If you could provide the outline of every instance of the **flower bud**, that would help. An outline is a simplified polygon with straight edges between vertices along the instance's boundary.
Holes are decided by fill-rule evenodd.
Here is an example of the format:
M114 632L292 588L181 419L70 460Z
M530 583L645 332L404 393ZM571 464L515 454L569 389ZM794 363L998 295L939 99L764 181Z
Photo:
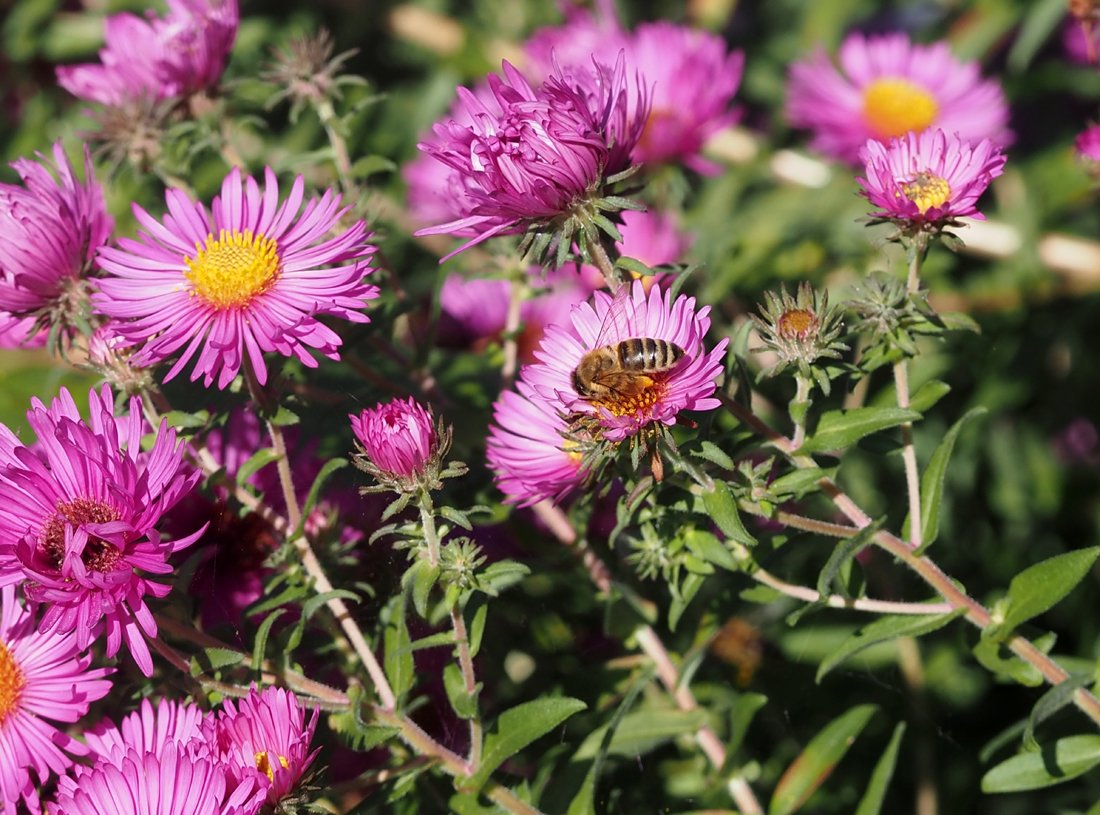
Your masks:
M357 466L374 476L385 486L401 492L411 492L419 486L427 486L437 481L442 458L449 446L450 434L434 421L431 411L410 397L406 400L397 399L363 411L357 416L350 416L353 431L358 443Z

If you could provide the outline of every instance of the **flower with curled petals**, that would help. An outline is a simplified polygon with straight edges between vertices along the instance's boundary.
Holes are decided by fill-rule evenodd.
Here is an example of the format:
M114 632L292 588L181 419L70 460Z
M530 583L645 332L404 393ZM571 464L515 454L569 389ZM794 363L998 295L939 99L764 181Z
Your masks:
M28 448L0 424L0 570L0 586L21 583L28 603L44 608L39 630L61 634L75 632L78 647L85 648L103 631L106 636L106 654L114 657L124 641L138 666L147 676L152 674L152 659L144 636L155 637L158 627L144 598L167 596L171 586L152 578L172 573L169 556L195 543L204 529L177 540L163 540L155 528L162 515L192 489L200 474L184 464L184 446L163 421L148 452L142 450L142 438L148 431L139 397L130 399L128 416L114 416L114 398L107 387L89 394L90 420L85 423L67 389L48 407L35 398L26 418L39 441Z
M870 37L854 32L840 45L838 70L823 50L791 67L786 112L792 125L813 131L812 147L841 161L854 162L867 139L883 141L937 127L971 143L986 139L1001 147L1012 139L1007 127L1009 109L998 82L981 78L977 63L959 61L942 41L928 45L913 44L904 33Z
M131 748L119 762L101 761L90 769L83 769L61 779L55 800L47 804L47 815L213 815L256 815L263 803L262 793L250 778L234 785L230 768L214 758L191 756L180 744L169 740L156 752L141 752Z
M20 800L32 811L40 811L38 792L52 774L63 774L73 762L69 754L84 755L87 751L83 745L50 722L74 723L86 713L90 703L105 696L111 688L111 682L104 678L111 669L89 669L91 659L78 644L74 633L38 632L32 612L17 600L14 586L0 588L0 760L0 811L16 812Z
M538 361L522 370L521 377L540 397L564 415L580 415L595 418L602 438L615 443L641 432L651 424L674 425L683 410L704 411L720 406L714 395L728 340L723 338L709 353L702 342L710 325L709 306L696 310L694 298L663 291L656 285L647 293L641 281L635 281L630 290L615 298L602 291L594 293L594 303L583 303L572 310L569 324L549 327L535 356ZM636 380L637 392L613 394L601 399L586 399L576 390L574 374L584 357L599 349L613 350L616 345L628 339L662 340L683 350L683 356L665 371L652 371Z
M496 485L506 497L505 502L528 506L544 499L559 500L585 480L586 473L582 466L582 454L574 443L566 439L567 423L555 405L542 398L522 380L511 390L502 393L493 408L493 420L487 442L487 461L494 472Z
M885 145L870 139L860 153L865 165L865 178L857 179L863 188L862 192L878 210L871 214L873 218L893 221L903 227L935 228L961 217L984 218L975 205L993 178L1001 175L1006 159L1000 149L987 140L971 145L955 134L947 134L937 128L918 134L910 133Z
M58 83L75 96L85 100L115 107L131 102L180 98L217 87L239 28L238 0L167 0L168 14L158 18L150 12L144 18L128 13L113 15L105 20L105 47L99 52L100 62L57 67Z
M130 345L141 345L130 361L138 367L156 364L180 352L178 359L165 376L165 382L178 374L192 359L197 359L190 378L225 389L247 361L261 386L268 378L263 353L273 351L315 368L318 364L311 351L339 360L340 336L317 318L328 315L355 322L369 322L361 310L379 291L364 279L373 270L367 262L375 247L369 245L366 225L360 220L338 235L327 237L347 210L340 208L340 196L330 191L304 204L304 178L297 177L286 200L280 204L278 182L268 167L263 187L235 169L227 176L209 211L177 189L167 191L168 214L161 223L135 204L134 213L143 230L138 240L121 239L118 246L101 249L98 262L106 274L92 300L99 311L111 318L114 332Z

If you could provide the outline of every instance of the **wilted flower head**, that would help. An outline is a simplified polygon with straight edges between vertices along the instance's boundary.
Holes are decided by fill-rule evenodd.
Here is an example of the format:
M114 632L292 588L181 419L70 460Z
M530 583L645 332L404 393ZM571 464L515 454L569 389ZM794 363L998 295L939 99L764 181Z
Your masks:
M847 37L839 50L839 71L823 51L791 66L786 113L794 126L813 130L812 147L832 157L853 163L868 139L883 141L935 127L958 134L963 141L972 142L987 139L1003 147L1012 137L1007 129L1008 107L1000 86L994 81L981 79L977 63L958 61L943 42L926 45L912 44L904 33L870 37L855 32Z
M102 279L93 301L97 309L114 320L112 329L130 345L140 345L131 360L138 367L153 365L181 352L164 379L172 379L198 354L191 379L226 388L247 360L261 385L268 379L264 351L295 358L308 367L318 367L311 350L338 360L341 337L317 318L327 315L355 322L370 322L361 310L379 291L364 279L373 271L368 260L373 251L364 221L358 221L341 234L326 238L347 211L340 208L340 196L330 190L304 204L304 178L297 177L285 201L280 203L278 182L269 167L262 186L234 169L226 178L209 211L178 189L166 191L168 214L161 223L135 204L134 214L143 229L138 240L120 239L118 248L103 247L98 263L109 276Z
M0 811L16 813L21 800L31 812L41 811L37 793L52 775L64 773L72 763L71 755L84 755L87 751L84 745L50 722L74 723L85 714L92 702L105 696L110 691L109 669L89 669L91 659L78 644L75 633L37 632L33 614L16 599L14 586L0 588L0 757Z
M310 752L310 745L316 728L317 718L315 714L306 719L305 711L294 694L282 688L268 687L261 691L255 688L237 704L227 698L212 730L219 756L237 783L252 785L265 792L268 804L276 804L293 792L317 755L317 751Z
M141 438L147 431L139 398L130 399L130 415L115 417L112 392L105 386L100 392L90 392L90 422L83 421L69 392L64 389L48 408L35 398L26 417L39 442L27 448L5 427L0 425L0 561L0 586L21 583L27 601L44 609L40 631L75 634L80 648L85 648L105 627L107 656L115 656L124 640L137 664L147 676L152 673L152 660L143 636L155 636L158 629L144 597L164 597L171 589L151 576L171 574L170 556L195 542L203 530L178 540L163 540L155 528L162 514L191 489L200 475L183 466L183 443L177 443L175 432L163 421L148 452L142 452Z
M871 214L874 218L891 220L904 227L935 228L961 217L985 218L976 208L977 200L995 177L1001 175L1006 159L1000 149L986 139L972 145L955 134L947 134L938 129L930 129L919 134L909 133L886 144L869 140L859 155L865 164L865 178L857 179L864 189L860 192L879 210Z
M838 359L848 347L839 338L843 329L842 310L828 305L828 293L824 291L819 295L809 283L803 282L793 297L782 287L778 295L771 291L765 292L765 303L760 308L760 315L751 315L766 349L778 355L776 362L763 372L763 376L773 376L791 367L796 367L803 378L813 377L827 395L830 389L828 377L815 366L825 360Z
M450 430L434 420L432 412L410 397L406 400L396 399L349 417L358 444L359 454L356 459L357 466L375 477L384 485L401 492L408 492L437 483L442 461L450 446Z
M627 112L626 76L621 56L615 67L599 66L591 87L583 87L570 76L553 74L536 91L516 68L505 61L502 76L490 75L487 91L476 93L459 87L459 109L454 119L435 125L435 138L420 144L420 149L461 174L460 182L451 182L457 217L446 223L418 231L418 235L449 233L473 238L457 252L496 235L538 231L548 235L562 228L567 249L574 234L593 222L606 179L628 168L629 152L641 133L645 111L630 119Z
M341 98L341 85L357 83L363 81L354 77L341 77L339 73L347 60L358 53L358 49L350 49L333 56L334 45L331 33L325 28L316 33L292 37L284 48L275 50L275 58L270 67L260 75L278 89L267 104L272 107L283 99L289 99L294 110L302 106Z
M616 299L604 292L595 292L593 304L583 303L571 310L570 324L550 326L535 356L538 362L524 367L520 377L560 413L594 419L601 438L615 443L642 431L651 424L675 425L679 413L685 410L709 411L720 404L714 395L728 339L721 340L709 353L702 342L710 325L708 306L697 310L694 298L673 295L655 286L647 293L641 281L636 281Z
M39 162L21 159L12 164L22 179L22 185L0 184L0 310L16 318L35 317L43 326L47 321L58 323L63 330L71 332L76 321L87 319L89 308L83 282L91 268L97 251L108 239L114 223L105 206L103 191L95 179L90 155L84 146L84 182L79 181L59 141L53 145L53 164L39 154Z
M168 15L160 18L149 12L144 19L129 13L109 16L105 22L105 47L99 52L100 62L57 67L58 83L76 97L110 106L117 106L143 99L175 99L213 89L222 75L239 26L238 0L168 0Z

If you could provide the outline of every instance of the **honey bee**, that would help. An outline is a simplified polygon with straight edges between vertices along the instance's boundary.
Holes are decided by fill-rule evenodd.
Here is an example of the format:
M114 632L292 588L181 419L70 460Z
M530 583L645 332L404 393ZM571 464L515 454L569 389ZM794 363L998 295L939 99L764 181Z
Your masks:
M621 340L616 343L600 346L586 353L572 372L571 379L575 391L585 401L602 406L619 415L632 411L653 400L646 396L661 375L676 367L686 353L681 347L667 340L644 337Z

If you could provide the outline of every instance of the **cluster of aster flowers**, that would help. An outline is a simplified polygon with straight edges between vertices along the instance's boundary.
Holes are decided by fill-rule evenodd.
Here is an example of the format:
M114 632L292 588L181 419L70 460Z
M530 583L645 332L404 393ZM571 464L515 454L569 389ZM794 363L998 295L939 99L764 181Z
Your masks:
M510 502L528 505L544 499L560 499L589 476L584 452L593 444L616 444L675 424L681 411L710 411L721 403L714 395L728 341L724 339L708 352L703 341L710 324L708 307L697 308L693 298L634 282L629 291L615 297L601 291L571 310L568 324L549 326L535 356L536 362L523 367L516 390L503 393L494 407L494 421L490 431L487 454L499 487Z

